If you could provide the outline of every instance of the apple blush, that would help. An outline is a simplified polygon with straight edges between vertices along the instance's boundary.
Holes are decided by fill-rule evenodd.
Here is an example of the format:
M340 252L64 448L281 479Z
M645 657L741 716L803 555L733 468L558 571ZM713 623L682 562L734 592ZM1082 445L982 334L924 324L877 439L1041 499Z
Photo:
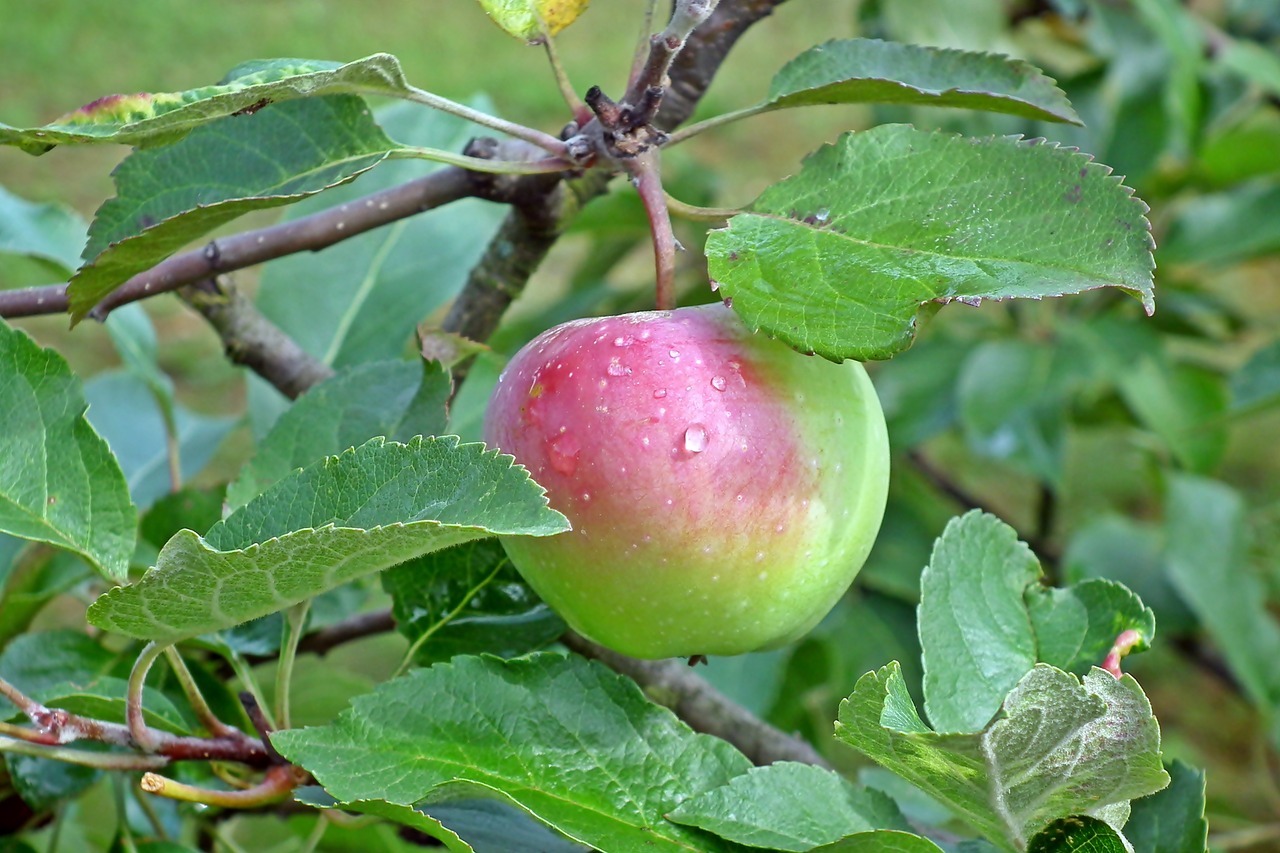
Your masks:
M610 648L640 658L738 654L791 643L815 626L845 592L866 559L881 522L888 484L889 452L884 416L863 365L802 356L779 342L748 331L731 309L718 304L576 321L546 331L518 352L503 372L487 408L484 439L523 464L574 529L553 537L502 537L506 552L526 580L576 631Z

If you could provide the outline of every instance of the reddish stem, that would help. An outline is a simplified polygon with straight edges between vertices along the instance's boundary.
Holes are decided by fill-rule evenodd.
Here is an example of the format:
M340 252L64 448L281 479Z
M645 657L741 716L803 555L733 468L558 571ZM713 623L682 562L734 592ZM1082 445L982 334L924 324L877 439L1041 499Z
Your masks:
M660 310L670 310L676 308L675 287L675 255L678 245L673 231L666 198L661 181L659 154L655 147L641 153L626 163L647 214L653 239L656 275L656 307Z
M1137 646L1143 642L1143 637L1138 631L1131 629L1122 632L1118 635L1111 649L1104 660L1101 667L1118 679L1122 677L1121 660Z

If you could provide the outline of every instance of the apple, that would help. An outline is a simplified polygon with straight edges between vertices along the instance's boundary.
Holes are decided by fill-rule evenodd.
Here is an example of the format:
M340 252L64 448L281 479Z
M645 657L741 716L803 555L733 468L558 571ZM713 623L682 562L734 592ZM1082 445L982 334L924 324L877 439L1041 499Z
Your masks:
M833 607L858 573L872 545L884 511L889 471L887 433L879 401L862 364L807 357L745 327L730 308L717 304L569 322L543 333L516 354L500 377L486 410L485 441L514 456L547 491L550 504L568 518L574 530L552 537L503 537L504 548L523 577L579 633L625 654L643 658L737 654L779 646L803 636Z

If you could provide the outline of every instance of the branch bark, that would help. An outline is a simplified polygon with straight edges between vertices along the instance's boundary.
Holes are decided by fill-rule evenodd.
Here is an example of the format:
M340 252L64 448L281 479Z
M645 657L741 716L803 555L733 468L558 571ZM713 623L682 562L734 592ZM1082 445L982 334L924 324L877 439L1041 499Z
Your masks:
M211 241L203 247L170 257L147 271L134 276L114 291L92 312L96 319L103 319L115 307L181 288L219 274L230 272L303 251L318 251L348 238L398 220L472 195L475 184L475 174L456 167L446 167L413 181L302 218ZM12 318L65 312L68 308L67 284L0 291L0 317Z
M733 744L758 766L781 761L794 761L830 768L829 763L807 742L786 733L767 723L714 688L683 662L676 660L649 661L631 658L601 646L573 632L567 632L561 639L570 649L586 657L598 660L612 669L633 679L655 700L671 708L676 715L697 731L716 736Z

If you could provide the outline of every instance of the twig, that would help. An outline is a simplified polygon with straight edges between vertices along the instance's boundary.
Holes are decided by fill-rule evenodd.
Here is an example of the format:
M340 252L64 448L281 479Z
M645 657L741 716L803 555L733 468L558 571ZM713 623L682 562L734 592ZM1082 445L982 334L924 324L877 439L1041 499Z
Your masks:
M308 782L310 777L305 771L292 765L277 765L268 769L262 781L258 784L242 790L230 791L213 790L178 782L151 772L144 774L140 783L142 791L183 801L234 809L242 809L260 807L280 801L299 786Z
M238 730L222 722L211 709L195 682L193 677L176 647L170 646L164 649L165 656L180 685L188 702L201 723L210 734L216 737L225 737L239 734Z
M515 138L523 140L539 147L556 157L563 157L567 155L565 142L544 132L498 118L426 91L410 86L403 98L449 113Z
M204 280L215 274L230 272L303 251L317 251L366 231L471 195L474 184L472 173L448 166L421 178L312 215L212 241L201 248L176 255L133 277L112 292L93 312L102 319L116 307ZM0 317L19 317L65 312L69 307L66 283L0 292Z
M0 736L0 753L22 754L96 769L133 771L158 769L167 765L170 759L159 755L140 755L136 753L103 752L76 749L63 746L35 743L25 739Z
M365 637L388 632L395 629L395 622L390 609L356 614L343 621L308 635L299 644L299 652L307 652L323 655L337 646Z
M652 87L666 88L668 71L695 29L707 21L715 10L719 0L676 0L670 21L663 31L651 37L649 53L640 71L630 82L625 99L629 104L640 104L646 91Z
M562 636L562 642L575 652L600 661L612 669L633 679L695 730L716 736L733 744L758 766L784 760L829 767L828 763L809 743L775 728L719 692L682 662L674 660L656 661L638 660L612 651L571 631Z
M675 253L679 246L674 235L662 185L658 150L650 149L638 155L629 162L629 169L649 221L652 236L656 275L656 307L661 310L670 310L676 308L675 279Z
M147 675L155 661L164 651L166 647L155 642L150 642L143 648L134 664L129 677L126 701L126 721L136 747L144 752L153 753L157 751L157 744L152 732L146 724L143 712L143 692Z
M333 375L332 369L305 351L287 334L258 311L255 305L226 279L208 279L197 286L187 287L180 292L181 298L204 317L218 333L229 360L252 369L290 399L295 399L307 389Z

